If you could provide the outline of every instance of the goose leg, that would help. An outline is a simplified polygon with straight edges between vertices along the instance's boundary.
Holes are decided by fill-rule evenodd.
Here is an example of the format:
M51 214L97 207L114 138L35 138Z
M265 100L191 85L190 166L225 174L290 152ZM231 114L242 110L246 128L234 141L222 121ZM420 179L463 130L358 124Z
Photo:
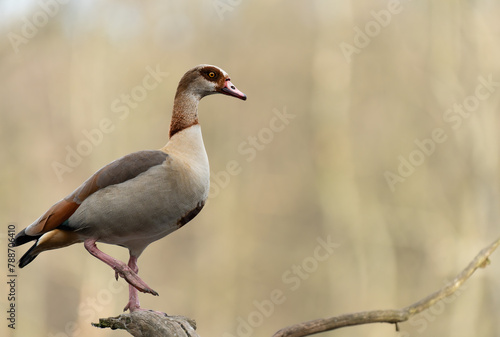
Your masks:
M132 312L140 309L140 304L138 296L138 292L136 288L133 286L129 284L129 300L123 311L130 310L130 312ZM128 263L128 267L136 274L137 274L139 269L137 263L137 257L130 255L130 258Z
M148 293L158 296L158 293L152 289L134 272L132 268L126 265L122 262L113 258L101 251L97 248L95 239L88 239L84 241L84 246L90 254L102 261L108 265L115 270L115 276L117 280L119 276L123 278L132 286L141 292ZM134 261L128 263L133 266L137 267L137 261L136 257ZM137 294L134 295L137 297Z
M160 315L161 316L168 316L167 314L162 312L151 310L141 308L140 306L137 289L133 286L129 284L129 301L125 307L123 311L130 310L130 312L139 311L150 311ZM133 272L137 274L139 269L137 263L137 257L131 255L128 264L129 268L131 268Z

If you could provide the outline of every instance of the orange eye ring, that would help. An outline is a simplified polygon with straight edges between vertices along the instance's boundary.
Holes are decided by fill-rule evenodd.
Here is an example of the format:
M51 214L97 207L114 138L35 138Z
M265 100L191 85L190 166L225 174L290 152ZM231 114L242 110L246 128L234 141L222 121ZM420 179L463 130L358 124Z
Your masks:
M212 71L208 73L208 76L211 78L215 78L216 75L215 72Z

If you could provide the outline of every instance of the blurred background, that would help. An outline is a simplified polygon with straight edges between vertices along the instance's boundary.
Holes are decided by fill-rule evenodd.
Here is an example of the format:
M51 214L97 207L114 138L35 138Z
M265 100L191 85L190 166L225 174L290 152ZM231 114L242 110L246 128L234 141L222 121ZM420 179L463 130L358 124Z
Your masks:
M210 199L203 211L189 225L148 247L139 260L140 275L161 297L140 294L141 304L147 308L195 318L201 337L269 336L282 327L307 320L358 311L404 307L433 292L453 278L483 248L499 236L499 193L500 3L492 0L394 1L235 1L113 1L1 0L0 5L0 128L2 256L0 268L7 275L7 230L9 223L19 232L106 163L134 151L159 148L167 142L172 103L178 81L187 69L201 63L217 64L229 73L234 84L249 96L246 102L219 95L205 98L198 107L213 178ZM129 293L124 280L114 281L113 270L86 252L82 244L44 253L25 269L17 271L16 330L8 329L5 317L0 330L12 336L130 336L122 331L100 330L89 326L99 318L120 315ZM323 336L496 336L500 335L500 252L494 253L490 267L477 272L458 294L401 326L399 333L389 324L352 327L327 333ZM102 250L126 262L128 250L101 244ZM8 307L6 281L0 300L3 309ZM17 248L17 260L30 247Z

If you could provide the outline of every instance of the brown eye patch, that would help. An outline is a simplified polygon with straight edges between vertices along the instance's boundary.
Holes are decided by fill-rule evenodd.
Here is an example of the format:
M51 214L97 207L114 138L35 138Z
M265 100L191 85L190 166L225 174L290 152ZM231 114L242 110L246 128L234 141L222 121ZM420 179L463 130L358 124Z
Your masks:
M207 67L209 68L203 68L201 72L205 78L211 81L217 81L219 77L220 73L217 69L213 69L212 67Z

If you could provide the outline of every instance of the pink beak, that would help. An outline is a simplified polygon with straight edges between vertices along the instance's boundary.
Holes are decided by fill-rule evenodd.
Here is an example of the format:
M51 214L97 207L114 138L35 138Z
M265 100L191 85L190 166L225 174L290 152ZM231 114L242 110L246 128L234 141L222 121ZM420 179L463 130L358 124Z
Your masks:
M227 95L233 96L240 99L245 100L247 99L247 96L242 92L235 87L231 82L229 78L227 79L226 79L224 87L221 90L221 92Z

